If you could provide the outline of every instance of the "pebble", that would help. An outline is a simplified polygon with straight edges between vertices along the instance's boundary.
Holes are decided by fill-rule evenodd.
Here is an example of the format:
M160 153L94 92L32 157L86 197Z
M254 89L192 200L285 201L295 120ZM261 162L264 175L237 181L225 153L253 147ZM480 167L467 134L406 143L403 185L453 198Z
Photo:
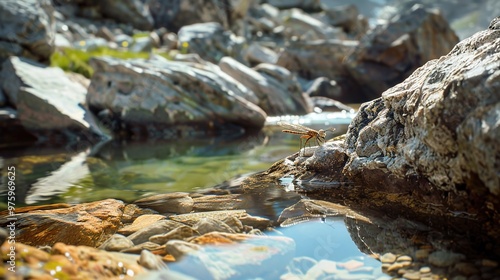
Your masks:
M166 268L165 264L159 256L155 255L149 251L147 250L142 250L138 261L139 264L144 267L151 270L157 270Z
M387 253L385 254L380 257L380 261L383 263L394 263L396 260L396 255L395 255L391 253Z
M177 239L178 240L182 240L191 237L195 235L198 235L198 232L194 231L191 227L183 225L168 232L164 234L154 235L149 238L149 241L152 242L159 244L164 244L171 240Z
M130 248L134 246L134 243L129 239L123 235L119 234L115 234L112 236L102 244L99 248L108 251L121 251Z
M481 262L481 265L487 267L496 267L498 266L498 262L496 261L491 260L487 259L483 259Z
M203 248L199 245L179 240L172 240L166 243L166 250L168 254L170 254L177 260L189 253L197 251Z
M149 238L152 236L166 233L184 224L170 220L160 220L149 226L141 229L127 237L135 244L140 244L149 241Z
M125 249L121 251L123 253L138 254L144 250L153 251L163 250L162 249L162 248L166 247L152 242L151 242L148 241L134 246L130 248Z
M474 264L465 262L460 262L456 264L455 265L455 270L464 275L469 276L480 273L479 272L479 271L475 266Z
M403 277L404 278L410 280L417 280L421 278L420 272L416 271L408 271L402 275Z
M242 233L244 228L242 222L237 218L233 216L230 216L226 218L221 221L223 222L230 227L237 233Z
M430 254L428 258L429 263L438 267L448 267L466 258L463 254L455 253L454 252L441 250L442 251L436 251Z
M430 251L429 249L420 249L416 251L415 252L415 258L418 260L426 260L428 258Z
M406 262L397 262L391 265L387 268L387 271L396 271L400 269L408 266L411 265L411 262L404 261Z
M421 267L419 271L420 271L420 273L424 274L429 273L431 272L431 268L426 266L422 267Z
M223 222L222 221L210 218L202 218L193 226L193 230L197 231L198 233L203 234L212 232L216 231L219 232L232 233L236 233L233 229Z
M412 260L413 259L409 256L404 255L399 257L395 260L398 262L407 262L407 261L411 262Z
M149 226L160 220L162 220L166 218L166 217L162 215L152 214L146 214L148 215L143 215L138 217L134 220L132 224L126 226L118 230L118 233L125 235L129 235L139 230Z

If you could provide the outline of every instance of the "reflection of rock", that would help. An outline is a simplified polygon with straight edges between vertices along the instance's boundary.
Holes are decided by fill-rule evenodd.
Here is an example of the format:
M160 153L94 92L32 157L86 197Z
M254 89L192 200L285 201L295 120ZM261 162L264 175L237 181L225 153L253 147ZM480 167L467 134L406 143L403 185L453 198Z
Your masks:
M9 56L22 56L39 61L47 61L54 50L55 26L53 13L54 9L50 1L46 0L26 0L22 1L12 0L5 0L0 2L0 62Z
M33 133L37 134L43 140L46 136L55 135L69 138L74 141L76 137L81 137L85 140L93 142L99 137L105 137L105 133L97 125L91 112L85 108L85 99L86 89L80 84L69 79L61 69L47 67L22 58L10 57L2 66L0 74L0 85L4 93L8 96L9 102L17 108L18 117L24 128Z
M376 98L386 89L402 81L412 73L415 69L431 59L435 59L448 52L458 42L458 38L443 17L435 10L427 10L418 5L395 17L387 24L373 30L364 37L354 52L349 55L346 64L351 74L358 83L363 85L362 90L368 99Z
M83 179L89 175L89 170L86 163L87 152L82 152L72 157L56 170L52 171L49 175L39 179L35 182L29 190L25 202L27 204L31 204L52 198L52 197L65 192L71 187L75 185L79 180Z
M112 199L109 199L100 201L80 204L72 207L57 209L32 211L20 214L17 221L16 225L19 230L15 240L30 245L52 245L58 242L64 242L68 244L92 246L97 246L104 241L112 234L116 231L121 224L120 219L124 206L123 202ZM1 225L6 225L8 221L2 218Z
M212 69L181 62L132 60L128 61L106 58L99 58L91 61L95 70L87 97L90 106L95 110L109 109L107 120L111 126L115 125L115 130L125 132L136 138L177 138L182 136L186 137L224 131L240 131L244 129L257 129L263 126L266 115L260 108L244 99L246 92L241 86L236 85L234 79L227 79L223 76L215 75Z

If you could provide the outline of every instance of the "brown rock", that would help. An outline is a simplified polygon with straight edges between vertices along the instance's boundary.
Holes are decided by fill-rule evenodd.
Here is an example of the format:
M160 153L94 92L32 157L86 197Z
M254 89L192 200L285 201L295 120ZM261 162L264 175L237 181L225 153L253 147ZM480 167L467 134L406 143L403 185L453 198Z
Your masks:
M207 211L228 210L232 210L236 209L241 208L242 200L238 198L241 195L235 194L229 194L227 195L210 195L194 198L194 205L193 210L196 212Z
M178 192L173 193L155 195L137 200L134 203L140 207L153 209L161 213L171 213L182 214L191 212L194 204L193 199L189 197L188 193Z
M109 199L100 201L88 203L84 203L71 207L59 209L44 210L40 210L19 214L17 226L20 230L16 240L18 242L22 242L29 245L52 245L58 242L64 242L68 244L74 244L92 246L98 246L112 234L116 231L121 224L120 220L124 206L123 202L113 199Z
M171 254L177 261L185 255L189 253L197 251L201 249L201 246L196 244L191 243L179 240L172 240L166 243L166 250L168 254Z
M134 221L131 225L128 225L118 230L118 233L126 235L129 235L139 230L147 227L153 224L158 221L166 218L165 216L161 215L154 214L150 214L148 215L144 215L140 216L136 219Z
M157 212L153 210L149 209L143 209L139 207L135 204L129 204L125 206L122 217L122 223L126 224L127 223L131 223L137 218L142 215L151 214L157 214Z
M148 241L150 237L155 235L164 234L170 231L184 225L178 222L170 220L160 220L149 226L141 229L127 237L133 242L133 243L137 245Z
M75 279L94 279L115 278L129 276L134 276L140 273L143 273L147 271L137 263L140 256L120 253L108 252L85 246L72 246L61 243L57 243L53 246L52 255L61 255L68 259L70 263L75 269L71 268L75 273L69 277ZM67 264L63 264L62 269L66 268Z

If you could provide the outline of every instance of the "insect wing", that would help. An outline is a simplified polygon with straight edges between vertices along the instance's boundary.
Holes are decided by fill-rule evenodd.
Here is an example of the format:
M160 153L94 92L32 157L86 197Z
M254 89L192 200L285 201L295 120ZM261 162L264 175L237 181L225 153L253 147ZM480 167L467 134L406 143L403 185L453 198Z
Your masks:
M277 124L284 128L289 129L287 130L292 130L297 132L306 133L309 131L315 131L311 129L301 125L297 124L292 124L285 122L279 121Z

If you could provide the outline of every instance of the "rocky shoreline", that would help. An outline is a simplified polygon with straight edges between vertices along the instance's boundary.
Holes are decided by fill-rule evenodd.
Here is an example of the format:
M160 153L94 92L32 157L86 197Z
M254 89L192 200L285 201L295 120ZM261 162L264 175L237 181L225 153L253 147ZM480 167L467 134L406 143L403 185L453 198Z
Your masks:
M8 0L0 3L0 21L6 25L0 32L0 149L41 145L66 146L68 151L109 140L183 139L246 134L261 130L268 116L305 114L326 109L321 104L335 104L336 111L349 108L339 102L364 102L345 135L317 147L309 147L274 164L268 170L228 184L193 193L177 192L149 196L128 204L113 198L88 203L17 207L15 229L7 232L9 211L1 212L1 248L4 265L0 267L0 278L62 279L171 278L179 279L265 277L272 279L389 279L394 276L409 279L497 279L500 274L498 237L500 233L500 94L500 28L496 17L488 28L460 41L441 12L419 5L412 6L373 29L354 6L333 7L312 5L302 9L256 2L217 6L218 1L187 7L176 1L176 14L161 1L106 1L95 3ZM341 218L360 251L372 258L354 258L339 262L295 256L296 241L279 233L284 228L315 219ZM269 218L250 212L253 201L294 198L296 203ZM46 63L58 56L82 55L101 50L132 56L126 58L99 56L50 67ZM9 271L10 254L15 254L16 275ZM88 77L60 70L64 66ZM10 246L12 231L16 236L16 246Z

